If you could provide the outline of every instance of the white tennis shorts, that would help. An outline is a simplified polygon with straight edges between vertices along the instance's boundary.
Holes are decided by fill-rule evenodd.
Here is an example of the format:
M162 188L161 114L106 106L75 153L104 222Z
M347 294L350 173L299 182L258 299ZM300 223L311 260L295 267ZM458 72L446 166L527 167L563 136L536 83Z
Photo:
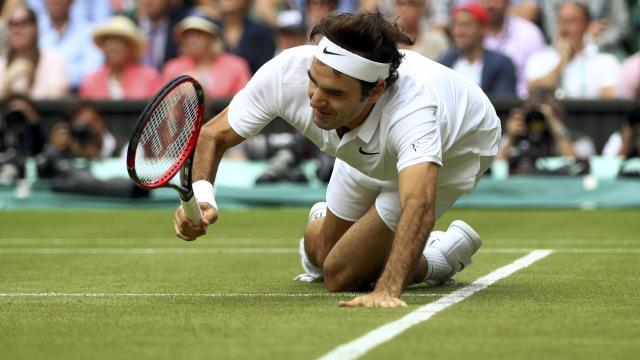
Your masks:
M400 201L397 183L378 180L365 175L341 160L336 159L331 178L327 189L326 200L329 210L339 218L349 221L356 221L362 216L375 204L376 209L382 220L391 230L395 232L401 211ZM440 169L437 188L435 210L436 221L464 194L472 191L479 181L481 176L489 167L494 157L469 153L450 160L445 160L445 166Z

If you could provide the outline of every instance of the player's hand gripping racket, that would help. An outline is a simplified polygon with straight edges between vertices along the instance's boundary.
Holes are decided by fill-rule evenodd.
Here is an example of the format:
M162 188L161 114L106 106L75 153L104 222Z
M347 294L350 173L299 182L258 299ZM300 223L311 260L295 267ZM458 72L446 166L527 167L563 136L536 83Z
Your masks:
M196 225L201 223L201 212L192 190L191 165L204 114L204 94L201 86L195 79L185 75L176 78L164 86L147 105L140 117L135 130L129 142L127 154L127 167L130 178L140 187L146 189L154 189L165 186L175 189L179 194L186 216ZM181 169L180 185L170 183L170 181Z

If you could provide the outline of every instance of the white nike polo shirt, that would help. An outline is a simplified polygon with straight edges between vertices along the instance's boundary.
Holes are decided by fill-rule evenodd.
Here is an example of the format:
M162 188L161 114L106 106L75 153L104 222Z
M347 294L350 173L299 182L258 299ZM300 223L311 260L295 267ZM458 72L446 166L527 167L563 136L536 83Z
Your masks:
M366 175L379 180L397 182L399 170L423 162L432 162L442 166L438 183L456 178L476 176L477 169L458 169L454 158L470 153L480 156L496 156L500 134L500 123L490 102L478 87L447 68L410 51L403 51L405 57L399 69L399 81L391 88L387 89L362 125L339 137L335 130L322 130L313 123L313 113L307 93L309 79L307 74L314 56L315 46L307 45L286 50L263 66L253 77L244 89L237 94L230 103L228 117L232 129L245 139L258 134L273 118L280 117L300 131L323 151L344 161L354 168Z

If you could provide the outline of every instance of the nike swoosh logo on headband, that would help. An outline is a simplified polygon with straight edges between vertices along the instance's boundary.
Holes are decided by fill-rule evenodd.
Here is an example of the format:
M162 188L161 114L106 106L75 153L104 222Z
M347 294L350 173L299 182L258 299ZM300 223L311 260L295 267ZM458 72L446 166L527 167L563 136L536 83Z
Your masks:
M323 50L324 55L325 54L341 56L345 56L342 54L341 54L329 51L329 49L328 51L326 46Z

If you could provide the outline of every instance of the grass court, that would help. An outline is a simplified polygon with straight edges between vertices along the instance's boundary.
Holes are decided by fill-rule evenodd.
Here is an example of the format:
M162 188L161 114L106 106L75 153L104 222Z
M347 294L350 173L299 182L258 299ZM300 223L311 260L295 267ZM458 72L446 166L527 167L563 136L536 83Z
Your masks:
M305 209L224 210L218 223L210 228L207 236L189 244L173 236L170 210L0 211L0 355L2 359L292 359L341 358L331 351L429 304L449 299L454 291L467 289L474 281L540 249L552 250L549 254L436 313L432 317L367 350L361 359L637 359L640 347L640 210L587 211L557 210L451 210L435 227L444 230L453 219L463 219L473 226L483 238L483 246L472 265L456 276L457 285L437 287L413 286L402 297L410 306L402 309L341 309L335 304L356 294L329 294L321 284L307 284L291 281L301 271L296 247L308 215Z

